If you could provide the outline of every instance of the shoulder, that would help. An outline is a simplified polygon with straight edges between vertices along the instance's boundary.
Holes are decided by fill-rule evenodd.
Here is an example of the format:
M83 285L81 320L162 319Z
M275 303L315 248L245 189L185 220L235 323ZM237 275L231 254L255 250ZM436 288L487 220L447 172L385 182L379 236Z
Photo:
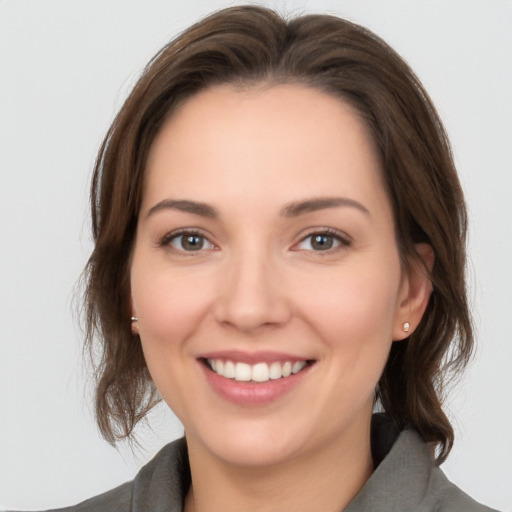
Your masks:
M400 464L409 474L410 479L403 478L410 488L415 490L416 494L418 512L497 512L492 509L476 501L449 480L441 469L434 463L431 450L418 433L412 430L407 430L401 433L388 458L392 461L395 449L400 456ZM396 474L397 468L396 466L388 468Z
M109 491L89 499L74 506L46 511L47 512L96 512L100 511L119 512L127 512L131 511L132 482L128 482Z
M477 502L448 480L443 471L434 463L432 451L416 431L409 429L398 432L386 418L375 418L372 427L372 451L376 465L375 471L358 495L345 510L345 512L381 512L386 509L401 512L493 512L491 509Z
M455 511L474 512L496 512L496 511L478 502L473 499L449 480L440 468L434 467L431 472L430 484L431 494L437 505L436 511L441 512L451 512Z
M397 441L397 449L403 448L401 462L417 480L418 492L418 511L433 512L497 512L492 509L476 501L448 479L444 472L434 463L431 450L416 431L408 430L402 433Z
M181 512L184 499L190 483L190 473L186 443L184 439L179 439L162 448L153 459L143 466L134 479L111 490L73 506L45 511L46 512L143 512L165 510L169 512Z

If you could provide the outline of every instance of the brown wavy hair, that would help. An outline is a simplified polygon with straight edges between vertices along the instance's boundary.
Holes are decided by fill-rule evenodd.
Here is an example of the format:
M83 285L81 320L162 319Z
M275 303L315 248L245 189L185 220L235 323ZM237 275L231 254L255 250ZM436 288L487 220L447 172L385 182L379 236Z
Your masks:
M405 268L421 263L413 245L422 241L431 245L436 259L430 274L433 291L422 321L408 339L394 343L377 389L377 400L398 426L412 425L426 441L437 447L437 462L444 461L453 444L453 430L442 408L442 385L446 376L459 373L471 355L473 339L465 285L466 208L445 132L431 100L410 68L395 51L368 29L331 15L307 15L288 20L271 10L254 6L240 6L219 11L198 22L164 47L148 64L106 135L96 160L91 191L92 232L96 243L83 275L85 282L86 345L94 356L96 384L95 409L100 431L109 442L131 437L135 426L160 399L149 375L138 337L132 334L130 322L130 261L140 205L145 164L150 147L161 126L179 103L210 86L227 83L242 87L257 84L299 83L327 93L353 105L369 126L377 146L393 210L400 254Z

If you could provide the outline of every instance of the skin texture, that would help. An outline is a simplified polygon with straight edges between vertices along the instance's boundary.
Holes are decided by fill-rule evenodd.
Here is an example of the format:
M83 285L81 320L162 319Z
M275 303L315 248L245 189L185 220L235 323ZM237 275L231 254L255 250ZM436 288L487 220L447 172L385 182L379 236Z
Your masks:
M430 284L421 271L405 276L400 263L391 208L382 180L379 160L366 126L350 106L322 92L296 85L262 86L240 91L226 85L206 90L188 100L167 120L150 151L131 269L132 314L140 319L133 327L140 337L148 367L159 392L184 425L189 447L193 484L186 503L189 510L340 510L356 495L372 472L369 433L374 391L392 343L410 334L421 318L430 294ZM277 352L314 362L297 385L277 399L258 405L235 404L222 398L209 384L201 357L208 352L234 350L250 355ZM281 212L293 202L332 197L344 198L361 205L343 204L285 216ZM217 211L216 218L161 205L170 199L205 203ZM175 232L182 229L199 233L199 250L191 250ZM310 236L325 232L333 248L321 251ZM405 321L410 322L409 334L401 328ZM428 258L428 248L417 247Z

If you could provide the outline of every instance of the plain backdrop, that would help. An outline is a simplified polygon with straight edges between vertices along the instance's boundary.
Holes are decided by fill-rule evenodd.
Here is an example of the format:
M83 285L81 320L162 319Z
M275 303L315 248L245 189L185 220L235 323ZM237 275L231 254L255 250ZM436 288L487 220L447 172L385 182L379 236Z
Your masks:
M180 423L162 406L152 414L150 427L140 429L141 447L132 452L125 444L115 450L99 437L94 423L81 358L81 335L73 316L73 289L91 248L87 211L88 182L96 152L104 133L147 60L173 36L210 11L233 4L225 1L42 0L0 0L0 503L0 508L41 509L72 504L131 479L139 467L166 442L182 434ZM259 2L290 14L319 11L338 14L365 25L387 40L413 67L434 100L450 136L470 211L470 294L475 316L478 352L465 378L451 390L447 406L456 426L456 445L444 469L452 480L477 499L501 510L512 510L512 198L512 3L508 0L314 0Z

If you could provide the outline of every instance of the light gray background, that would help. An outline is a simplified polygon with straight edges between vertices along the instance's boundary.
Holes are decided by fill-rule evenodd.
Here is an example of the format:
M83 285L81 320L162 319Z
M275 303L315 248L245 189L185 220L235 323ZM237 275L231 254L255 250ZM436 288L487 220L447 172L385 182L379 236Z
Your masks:
M226 1L134 1L124 0L52 1L0 0L0 497L0 507L41 509L75 503L130 479L138 469L165 442L182 434L179 422L162 407L152 415L152 429L141 429L142 447L133 454L126 445L116 451L98 437L88 403L80 357L81 334L74 325L71 303L74 285L91 248L87 219L87 186L94 158L102 136L144 64L168 39L211 10L234 4ZM451 392L448 404L456 427L456 446L444 468L451 479L477 499L504 510L512 510L512 266L512 2L508 0L331 0L267 2L288 14L315 11L332 12L369 26L397 49L414 68L435 102L448 130L471 213L471 292L477 330L478 353L464 380Z

